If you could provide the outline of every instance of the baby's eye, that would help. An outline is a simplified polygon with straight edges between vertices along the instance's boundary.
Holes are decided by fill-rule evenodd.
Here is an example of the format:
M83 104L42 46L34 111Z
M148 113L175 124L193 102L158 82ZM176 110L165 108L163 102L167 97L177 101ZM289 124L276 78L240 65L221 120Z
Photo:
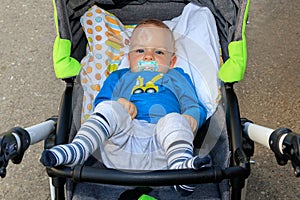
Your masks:
M138 49L134 52L139 53L144 53L144 49Z
M161 50L156 50L155 53L159 55L164 55L165 53Z

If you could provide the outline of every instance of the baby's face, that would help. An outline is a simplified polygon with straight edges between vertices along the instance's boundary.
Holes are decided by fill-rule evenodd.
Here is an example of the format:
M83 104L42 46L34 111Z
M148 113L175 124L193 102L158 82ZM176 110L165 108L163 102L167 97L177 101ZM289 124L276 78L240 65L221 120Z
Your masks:
M154 61L157 63L159 72L166 73L169 69L173 67L176 61L176 57L174 53L175 50L174 45L174 41L170 31L167 29L159 27L152 25L143 25L135 29L131 38L129 58L131 71L136 72L140 71L138 65L142 62L148 63L149 62Z

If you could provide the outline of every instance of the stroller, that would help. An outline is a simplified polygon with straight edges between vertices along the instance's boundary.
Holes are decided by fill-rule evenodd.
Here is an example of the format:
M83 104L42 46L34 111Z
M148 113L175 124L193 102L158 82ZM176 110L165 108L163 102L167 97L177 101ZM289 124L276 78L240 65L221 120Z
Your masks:
M224 83L222 87L222 100L219 101L219 105L225 105L227 130L222 137L217 138L218 143L227 143L228 151L232 153L229 162L224 160L219 163L214 163L214 167L200 172L185 170L181 172L167 171L162 171L147 173L126 173L113 170L101 169L88 166L78 166L73 169L66 168L48 169L49 174L53 177L53 184L55 188L55 195L56 199L64 198L64 178L72 178L77 181L127 185L140 185L144 186L171 185L182 183L193 183L198 184L202 183L217 182L223 189L221 196L225 198L229 189L228 179L230 182L232 199L239 199L244 183L250 172L249 160L253 153L253 141L258 142L272 149L279 164L286 164L287 160L291 160L297 177L299 174L299 137L287 129L272 130L256 125L245 119L240 119L237 100L233 90L233 83L238 81L242 78L246 61L244 55L240 57L239 52L246 52L245 45L244 31L247 12L248 2L240 2L235 11L229 5L235 5L225 1L230 11L234 11L235 19L233 23L226 20L220 15L219 8L211 6L216 4L198 1L194 4L207 6L215 15L218 28L222 52L222 57L225 62L220 71L219 76ZM80 61L85 56L86 40L79 23L79 19L91 5L96 4L119 17L125 24L132 24L139 20L138 16L132 16L130 9L136 10L136 6L145 6L146 8L163 9L162 4L149 6L152 2L146 3L142 1L131 3L126 1L116 2L107 1L108 5L104 5L95 1L82 2L79 6L76 2L70 2L66 5L62 2L56 1L56 8L58 19L59 35L61 39L67 39L72 42L71 57L67 57L73 62L63 64L68 69L66 74L57 72L58 77L66 81L66 89L62 103L61 112L58 119L52 118L41 124L24 129L20 128L14 128L1 139L1 175L5 176L5 169L10 158L15 163L21 162L24 153L28 146L47 138L46 148L55 144L67 143L72 137L65 134L74 132L74 121L78 121L72 113L73 109L71 103L81 96L76 93L76 79L69 78L79 73L76 62ZM165 14L168 16L150 16L155 18L168 19L178 16L186 2L182 3L178 1L166 3L166 8L172 7L175 13L160 12L155 14ZM221 114L215 112L207 121L206 125L200 131L209 137L210 125L215 123ZM203 134L195 139L195 147L201 149L206 142ZM231 41L241 41L240 50L232 50ZM143 14L154 13L146 10ZM130 15L134 20L125 18ZM215 148L211 151L219 152ZM52 131L57 133L51 136ZM63 49L66 54L68 49ZM218 107L217 111L222 110ZM70 16L65 18L66 14ZM235 33L232 29L237 30ZM233 71L238 73L231 73Z

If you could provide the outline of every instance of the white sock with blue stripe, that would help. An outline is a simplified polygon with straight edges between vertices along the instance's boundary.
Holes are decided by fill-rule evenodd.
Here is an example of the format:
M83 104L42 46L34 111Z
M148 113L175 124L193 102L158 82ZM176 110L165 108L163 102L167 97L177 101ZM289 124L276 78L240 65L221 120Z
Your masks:
M86 160L87 160L90 155L98 148L100 143L109 137L109 124L105 117L99 113L93 113L90 117L82 126L75 137L73 141L69 144L59 145L52 148L44 151L41 156L40 161L44 166L51 167L61 165L68 165L73 166L77 164L82 164Z
M198 156L193 157L193 149L192 145L185 141L181 141L179 142L175 142L171 144L167 151L168 161L170 170L171 169L191 169L198 170L201 168L210 166L210 157L206 156L208 157L201 158ZM183 196L187 196L193 193L196 186L192 185L175 185L173 188Z

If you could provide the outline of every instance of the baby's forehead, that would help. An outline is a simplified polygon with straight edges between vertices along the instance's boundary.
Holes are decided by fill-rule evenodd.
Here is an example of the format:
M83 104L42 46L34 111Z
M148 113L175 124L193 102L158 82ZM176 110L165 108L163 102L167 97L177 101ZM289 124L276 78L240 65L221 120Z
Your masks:
M143 46L144 47L163 48L169 51L173 51L174 49L174 41L172 33L169 29L152 25L145 25L143 24L138 27L134 30L131 38L130 45L131 49Z
M140 25L139 25L134 29L133 34L132 36L137 35L144 35L142 34L148 35L152 35L160 34L166 36L164 37L171 36L171 37L173 36L171 30L165 27L157 26L159 25L149 24L142 24Z

